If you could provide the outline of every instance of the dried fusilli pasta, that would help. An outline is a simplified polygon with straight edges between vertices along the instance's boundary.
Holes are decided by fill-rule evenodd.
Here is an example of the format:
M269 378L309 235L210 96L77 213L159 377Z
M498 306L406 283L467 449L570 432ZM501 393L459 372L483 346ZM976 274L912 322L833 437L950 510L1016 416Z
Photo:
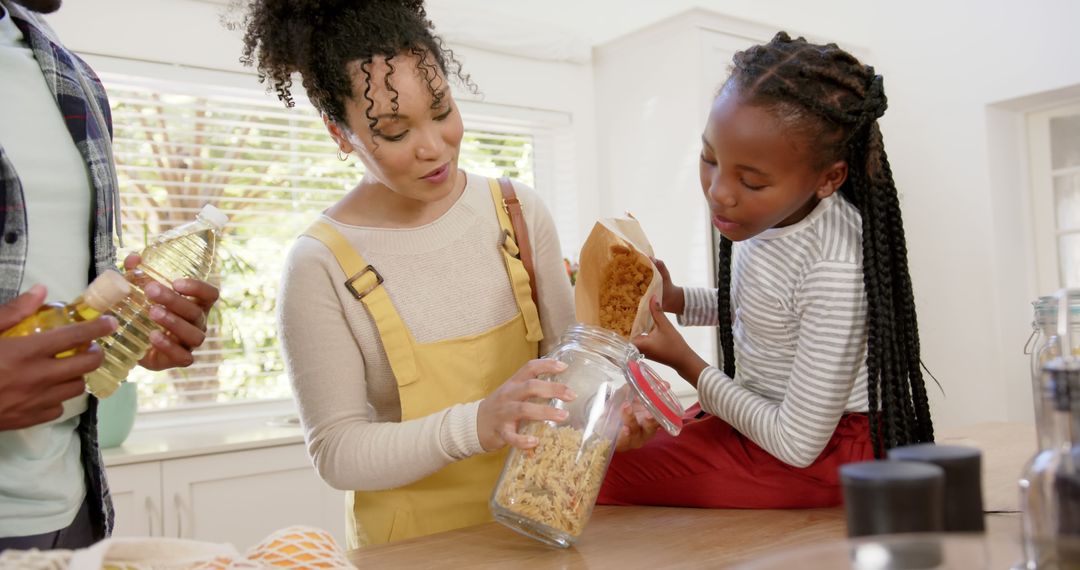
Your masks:
M601 485L611 444L608 440L596 436L582 446L583 431L568 426L552 427L545 423L531 425L529 432L539 439L539 444L530 451L516 451L507 468L495 499L503 507L535 521L577 537L582 532Z
M612 246L612 257L605 269L603 281L599 295L599 325L629 338L641 298L647 291L653 277L653 269L639 259L635 252L624 246Z

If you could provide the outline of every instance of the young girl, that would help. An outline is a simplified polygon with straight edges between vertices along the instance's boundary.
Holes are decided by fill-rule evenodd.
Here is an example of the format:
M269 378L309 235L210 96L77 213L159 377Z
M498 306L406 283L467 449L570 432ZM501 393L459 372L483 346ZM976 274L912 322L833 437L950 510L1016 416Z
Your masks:
M920 364L918 332L898 197L877 122L887 108L881 76L835 45L815 45L780 32L773 40L735 55L733 72L715 99L702 137L699 179L721 240L717 291L674 287L664 265L658 264L664 283L663 300L653 300L655 331L634 341L646 356L671 366L698 389L701 412L693 408L678 439L661 433L639 449L615 455L600 497L600 503L712 507L789 508L833 506L841 502L837 468L844 463L882 457L889 447L934 440ZM660 309L679 315L680 324L719 326L724 368L708 366L683 340Z
M552 218L533 190L516 183L535 258L535 283L531 283L519 258L497 183L457 168L464 126L447 81L451 75L463 80L458 64L433 33L421 1L412 0L257 0L249 3L244 55L287 103L291 103L291 75L299 72L311 103L319 110L340 153L359 158L366 173L346 196L326 211L290 251L279 304L283 349L311 456L320 476L335 488L350 490L350 548L437 532L491 520L487 502L504 460L504 446L534 447L536 440L516 434L519 420L564 420L566 412L530 400L576 397L560 384L537 380L537 376L562 370L561 363L534 358L547 351L573 319L571 292ZM538 288L538 307L531 298L532 287Z

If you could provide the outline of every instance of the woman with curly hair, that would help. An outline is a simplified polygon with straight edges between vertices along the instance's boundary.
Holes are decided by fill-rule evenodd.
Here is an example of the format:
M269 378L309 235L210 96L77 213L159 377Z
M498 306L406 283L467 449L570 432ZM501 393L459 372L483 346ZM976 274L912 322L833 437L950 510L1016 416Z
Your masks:
M471 85L454 56L434 34L421 1L254 0L247 3L243 60L291 107L291 77L296 72L340 152L357 157L366 171L353 189L320 216L290 250L279 303L279 322L285 358L313 462L321 477L336 488L350 491L349 546L356 547L433 533L491 520L487 504L508 445L528 449L537 442L516 432L520 420L562 420L567 413L531 400L575 397L565 386L536 379L564 368L560 362L538 359L573 320L572 300L553 220L532 189L513 182L531 239L536 277L532 282L522 264L498 183L457 168L464 126L447 79Z

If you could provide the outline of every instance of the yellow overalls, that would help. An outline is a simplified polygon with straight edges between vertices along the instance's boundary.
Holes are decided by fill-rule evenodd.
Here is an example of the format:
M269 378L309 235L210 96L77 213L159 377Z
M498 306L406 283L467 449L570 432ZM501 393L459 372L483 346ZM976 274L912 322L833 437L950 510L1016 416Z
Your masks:
M398 386L402 421L425 416L457 404L480 400L490 394L523 365L538 356L538 342L543 338L536 305L532 301L528 274L519 258L513 230L496 180L488 180L498 219L504 235L502 253L519 310L518 316L496 327L475 335L423 344L417 343L392 304L379 275L330 223L319 220L304 233L324 243L333 253L347 278L346 285L363 304L374 320ZM506 455L505 450L459 460L420 480L396 489L377 491L349 492L348 539L350 549L435 533L492 520L487 503Z

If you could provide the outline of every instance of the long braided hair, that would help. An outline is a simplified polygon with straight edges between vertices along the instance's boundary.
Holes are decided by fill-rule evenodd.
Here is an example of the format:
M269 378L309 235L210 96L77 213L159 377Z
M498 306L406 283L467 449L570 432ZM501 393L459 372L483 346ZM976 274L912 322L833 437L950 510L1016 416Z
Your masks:
M888 107L880 75L834 44L817 45L781 32L769 42L735 54L733 70L723 89L736 88L742 101L770 109L785 122L805 132L818 148L820 167L842 159L848 164L848 177L838 192L859 210L862 220L864 284L868 300L867 335L868 400L871 438L876 457L882 457L887 449L911 443L933 442L934 436L920 358L918 329L898 195L877 121ZM730 301L730 283L732 242L722 237L718 257L718 307L724 372L731 378L735 373Z

